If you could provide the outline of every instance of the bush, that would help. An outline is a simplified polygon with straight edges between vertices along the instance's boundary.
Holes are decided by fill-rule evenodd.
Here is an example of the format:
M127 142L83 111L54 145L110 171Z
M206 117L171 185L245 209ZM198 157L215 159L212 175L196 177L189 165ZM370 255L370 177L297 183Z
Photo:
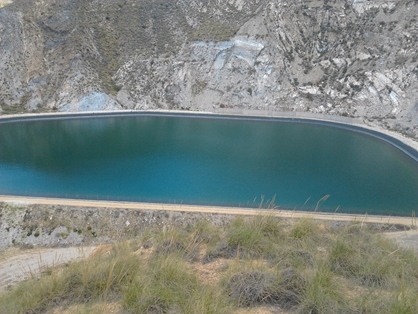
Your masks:
M359 284L367 286L382 286L393 285L393 282L402 277L402 273L407 268L409 273L412 277L418 278L418 259L416 255L407 250L399 248L391 241L367 230L357 230L356 227L350 227L338 235L331 245L329 256L329 263L333 271L355 281Z
M307 281L305 291L301 296L301 313L344 313L348 312L348 304L344 296L342 287L338 284L338 280L326 264L318 265L313 273Z
M233 248L237 248L240 252L254 256L262 256L268 254L273 250L278 238L283 237L284 231L279 221L270 215L264 216L260 215L246 219L242 217L238 217L229 225L227 233L227 244Z

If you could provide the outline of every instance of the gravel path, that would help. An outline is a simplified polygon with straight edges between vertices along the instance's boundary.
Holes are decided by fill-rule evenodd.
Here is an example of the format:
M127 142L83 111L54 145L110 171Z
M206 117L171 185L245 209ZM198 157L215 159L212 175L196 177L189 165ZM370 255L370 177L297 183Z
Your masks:
M408 248L412 248L415 249L418 253L418 230L416 229L414 230L404 231L394 232L384 233L387 237L396 241L400 246Z
M15 283L37 275L41 272L49 267L53 267L78 259L88 257L93 252L96 247L92 246L90 247L80 247L58 248L54 248L34 250L11 257L3 261L0 261L0 293L10 285Z
M14 1L10 0L0 0L0 8L8 4L10 4Z

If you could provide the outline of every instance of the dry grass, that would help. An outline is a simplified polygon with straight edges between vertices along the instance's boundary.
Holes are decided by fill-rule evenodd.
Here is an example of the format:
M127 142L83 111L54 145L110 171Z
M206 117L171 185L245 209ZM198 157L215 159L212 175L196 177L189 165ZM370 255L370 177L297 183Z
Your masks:
M418 302L414 295L418 289L418 258L414 251L397 247L394 243L377 234L366 226L355 223L336 228L308 219L303 219L290 223L268 216L259 216L250 218L239 217L223 229L204 221L184 229L148 230L130 241L101 247L89 259L50 271L39 279L28 280L12 288L0 297L0 313L229 313L418 313Z

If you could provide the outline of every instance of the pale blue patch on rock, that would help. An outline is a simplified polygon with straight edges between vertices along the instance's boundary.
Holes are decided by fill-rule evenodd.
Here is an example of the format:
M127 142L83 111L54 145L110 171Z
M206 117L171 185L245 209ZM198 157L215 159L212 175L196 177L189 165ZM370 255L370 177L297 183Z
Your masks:
M198 60L202 59L213 60L215 69L218 70L223 69L224 65L233 57L235 57L243 60L253 67L257 58L264 46L263 42L252 39L245 36L238 36L229 41L215 43L211 42L207 43L203 42L195 42L192 46L192 60Z
M234 41L233 53L236 57L245 61L252 67L253 67L256 59L259 54L264 47L264 45L260 42L243 37L237 37Z
M63 105L61 108L59 108L60 113L61 112L70 112L73 107L74 106L70 103L68 104Z
M76 103L69 103L62 106L58 111L65 112L73 112L94 111L115 110L119 110L123 109L119 103L106 94L99 92L93 92L83 97L81 100Z
M109 96L103 93L95 92L94 92L82 98L78 105L78 111L93 111L104 110L106 106L106 104L109 98Z

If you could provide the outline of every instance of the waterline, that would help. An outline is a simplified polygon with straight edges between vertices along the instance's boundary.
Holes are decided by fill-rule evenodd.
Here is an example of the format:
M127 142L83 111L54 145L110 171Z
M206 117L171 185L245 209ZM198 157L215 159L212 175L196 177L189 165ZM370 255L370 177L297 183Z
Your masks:
M405 146L403 158L400 151L384 147L380 133L364 135L364 129L344 124L314 120L264 117L251 117L170 112L110 112L102 114L58 114L0 119L0 144L3 148L0 152L0 193L37 196L76 197L113 199L171 203L175 202L232 206L257 207L264 195L266 200L277 196L277 204L283 209L294 209L356 212L403 214L417 208L413 201L417 183L412 173L417 171L410 157L417 152ZM332 197L318 205L326 194ZM394 140L398 147L403 144Z
M9 204L13 206L44 205L67 206L83 208L92 208L123 209L161 211L190 212L231 215L240 215L255 216L263 214L280 218L292 219L309 218L324 221L338 221L385 224L396 224L413 227L417 227L417 222L415 217L388 216L382 215L362 215L334 213L324 213L276 209L260 209L233 207L211 206L186 205L182 204L147 203L139 202L104 201L66 199L58 198L26 197L16 196L0 195L0 202Z

